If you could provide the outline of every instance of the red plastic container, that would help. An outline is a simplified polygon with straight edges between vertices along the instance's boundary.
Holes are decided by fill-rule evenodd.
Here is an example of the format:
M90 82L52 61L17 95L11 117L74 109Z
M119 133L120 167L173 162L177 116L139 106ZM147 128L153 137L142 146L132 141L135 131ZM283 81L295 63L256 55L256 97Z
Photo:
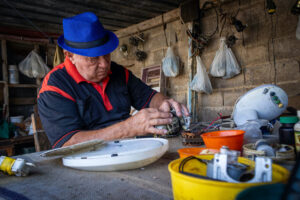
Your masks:
M241 151L242 149L243 143L243 139L245 131L241 130L226 130L222 131L218 131L205 133L201 135L205 144L207 148L212 149L219 149L223 146L227 146L232 150L236 150Z

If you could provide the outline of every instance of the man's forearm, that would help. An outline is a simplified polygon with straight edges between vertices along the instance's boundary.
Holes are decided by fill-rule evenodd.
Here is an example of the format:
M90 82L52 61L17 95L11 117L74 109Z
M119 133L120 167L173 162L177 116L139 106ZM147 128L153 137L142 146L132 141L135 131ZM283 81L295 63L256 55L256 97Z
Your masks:
M78 132L69 139L63 146L68 146L86 141L95 139L110 140L119 139L129 137L131 136L130 131L129 133L130 128L128 127L128 123L125 122L127 121L123 121L108 127L102 129L82 131Z

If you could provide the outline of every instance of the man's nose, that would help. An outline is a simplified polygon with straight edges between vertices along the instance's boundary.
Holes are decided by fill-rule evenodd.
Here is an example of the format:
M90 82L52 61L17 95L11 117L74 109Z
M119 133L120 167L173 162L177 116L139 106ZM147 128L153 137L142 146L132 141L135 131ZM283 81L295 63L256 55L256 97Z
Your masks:
M106 59L105 56L99 56L98 59L98 65L102 67L107 67L108 63L109 65L109 60Z

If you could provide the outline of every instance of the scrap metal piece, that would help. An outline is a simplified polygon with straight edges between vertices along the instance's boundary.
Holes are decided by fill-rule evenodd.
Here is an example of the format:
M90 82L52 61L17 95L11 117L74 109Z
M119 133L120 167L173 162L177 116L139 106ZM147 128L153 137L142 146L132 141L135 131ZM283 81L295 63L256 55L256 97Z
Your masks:
M213 170L212 174L212 178L229 182L235 183L239 183L241 181L236 180L229 175L228 170L228 166L231 165L238 168L235 169L239 170L240 166L233 164L238 161L237 160L238 156L231 154L231 152L222 151L223 148L221 148L221 152L219 154L215 154L213 162ZM272 180L272 161L270 158L262 157L257 157L255 160L255 174L253 178L249 180L244 182L245 183L269 182L273 181ZM239 176L237 175L236 177L240 177L243 175L242 174Z
M70 146L64 147L59 148L50 150L42 153L42 154L39 155L43 157L58 156L63 156L81 152L82 151L89 151L99 147L102 145L104 145L104 141L102 140L98 140L98 139L96 140L92 140L76 144Z

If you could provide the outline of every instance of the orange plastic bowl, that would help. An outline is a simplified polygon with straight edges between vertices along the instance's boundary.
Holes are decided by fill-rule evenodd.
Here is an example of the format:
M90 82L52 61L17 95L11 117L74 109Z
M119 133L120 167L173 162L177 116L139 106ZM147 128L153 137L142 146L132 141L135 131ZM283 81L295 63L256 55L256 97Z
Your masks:
M232 150L236 150L241 151L242 149L243 143L243 139L245 131L241 130L225 130L223 131L218 131L205 133L201 135L207 148L212 149L219 149L223 146L227 146Z
M219 153L219 150L215 149L212 149L196 147L194 148L183 148L176 151L179 153L180 158L183 158L191 156L203 155ZM201 152L205 150L207 150L210 152L208 153L203 153Z

